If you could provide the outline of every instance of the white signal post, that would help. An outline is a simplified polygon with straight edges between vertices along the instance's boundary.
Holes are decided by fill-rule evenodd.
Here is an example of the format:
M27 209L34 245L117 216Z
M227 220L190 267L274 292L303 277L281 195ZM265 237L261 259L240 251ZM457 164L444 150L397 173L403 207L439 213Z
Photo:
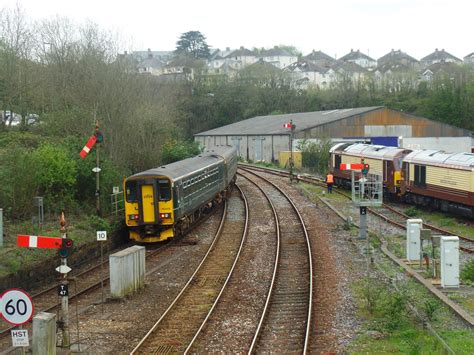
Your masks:
M107 242L107 231L97 231L96 233L97 239L100 243L101 257L101 309L103 313L104 295L103 282L104 278L103 273L103 242Z

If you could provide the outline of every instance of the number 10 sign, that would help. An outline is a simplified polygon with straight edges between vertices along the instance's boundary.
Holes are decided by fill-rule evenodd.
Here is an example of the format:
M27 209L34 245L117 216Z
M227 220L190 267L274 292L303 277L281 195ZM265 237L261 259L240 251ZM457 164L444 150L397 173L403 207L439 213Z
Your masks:
M33 315L34 309L33 303L31 298L28 294L23 291L19 289L10 289L3 293L0 297L0 313L3 318L8 322L14 325L21 325L27 323L31 319Z
M107 231L99 231L95 232L97 233L97 241L106 241L107 239Z

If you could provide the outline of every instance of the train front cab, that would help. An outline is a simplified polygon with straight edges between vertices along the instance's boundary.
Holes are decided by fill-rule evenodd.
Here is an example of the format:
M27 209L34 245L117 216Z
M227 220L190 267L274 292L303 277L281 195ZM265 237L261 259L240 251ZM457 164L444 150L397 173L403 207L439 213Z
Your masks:
M126 224L129 228L129 234L130 238L138 242L157 242L165 240L174 236L173 227L174 216L173 207L173 203L172 186L171 181L166 177L161 176L157 177L150 177L135 179L129 179L124 182L125 200L125 220Z

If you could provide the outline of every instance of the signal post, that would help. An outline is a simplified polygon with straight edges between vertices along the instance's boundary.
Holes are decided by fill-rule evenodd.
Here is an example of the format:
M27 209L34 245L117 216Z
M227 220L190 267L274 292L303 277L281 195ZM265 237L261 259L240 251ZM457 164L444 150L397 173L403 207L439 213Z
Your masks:
M58 295L61 296L61 314L57 323L59 328L62 329L63 334L62 347L66 348L70 348L69 322L68 301L68 283L67 274L72 270L67 264L67 257L71 248L73 247L73 240L68 238L67 239L65 215L62 211L60 221L60 228L61 238L43 236L23 235L17 235L17 244L19 247L36 248L58 249L61 260L61 265L55 269L63 275L58 286Z

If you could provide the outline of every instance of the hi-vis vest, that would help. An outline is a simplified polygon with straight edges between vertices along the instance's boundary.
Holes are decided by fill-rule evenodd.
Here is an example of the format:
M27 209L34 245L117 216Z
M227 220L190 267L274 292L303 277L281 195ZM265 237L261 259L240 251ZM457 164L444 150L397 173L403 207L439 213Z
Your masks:
M332 174L328 174L326 178L326 182L329 183L334 183L333 175Z

